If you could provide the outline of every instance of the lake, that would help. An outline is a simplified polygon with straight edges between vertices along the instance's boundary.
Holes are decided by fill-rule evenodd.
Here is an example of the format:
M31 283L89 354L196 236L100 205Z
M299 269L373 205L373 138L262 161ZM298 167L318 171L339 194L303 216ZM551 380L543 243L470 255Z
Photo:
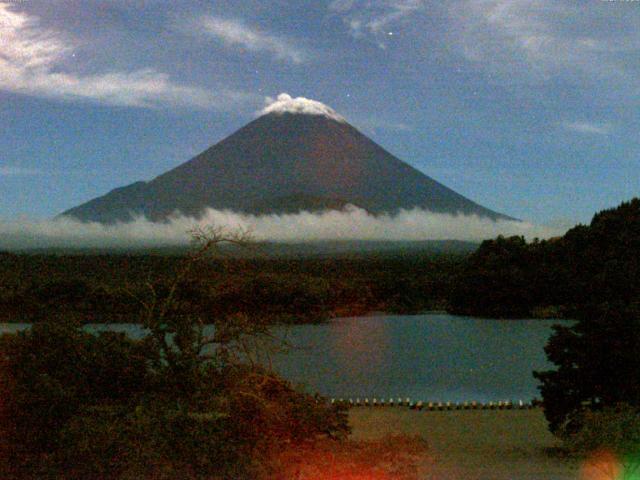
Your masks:
M369 397L386 398L409 397L414 400L453 402L467 401L528 400L539 395L531 371L550 368L543 349L555 320L496 320L438 314L425 314L408 316L387 315L336 319L324 324L278 327L277 335L284 338L293 346L287 354L277 354L272 359L274 368L291 381L304 384L310 389L331 397ZM91 325L86 328L93 331L108 330L124 331L134 337L140 337L144 332L140 326L127 324L115 325ZM10 332L29 327L24 324L0 324L0 332Z

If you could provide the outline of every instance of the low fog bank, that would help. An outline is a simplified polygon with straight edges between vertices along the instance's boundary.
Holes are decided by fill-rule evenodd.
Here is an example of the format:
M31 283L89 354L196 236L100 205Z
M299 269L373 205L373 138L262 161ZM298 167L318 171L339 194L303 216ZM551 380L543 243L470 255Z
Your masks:
M11 250L22 250L40 248L128 248L187 245L190 240L189 231L198 225L211 225L232 230L240 228L249 231L257 241L300 243L316 241L341 241L358 240L391 241L458 240L476 242L501 235L522 235L531 241L534 237L545 238L564 234L564 229L534 225L530 223L504 220L495 221L477 216L441 214L418 209L402 210L396 214L374 216L361 209L350 206L341 211L328 211L316 213L303 212L294 214L249 215L210 209L199 219L174 214L167 222L156 223L140 217L129 222L110 225L95 223L84 223L68 218L38 221L23 220L9 221L0 221L0 249Z

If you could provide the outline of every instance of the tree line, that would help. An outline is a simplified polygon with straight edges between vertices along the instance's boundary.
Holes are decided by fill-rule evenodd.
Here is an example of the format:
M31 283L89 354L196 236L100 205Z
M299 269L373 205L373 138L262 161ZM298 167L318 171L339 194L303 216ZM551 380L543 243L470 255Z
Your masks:
M528 316L558 318L577 318L590 306L609 302L634 303L640 294L640 200L634 199L615 208L602 211L596 214L589 225L579 225L571 229L562 237L528 242L522 237L500 237L482 242L479 248L463 262L458 275L454 281L449 301L450 311L455 313L493 317L520 318Z
M423 310L445 310L452 279L463 257L454 255L413 254L401 255L377 255L325 258L284 258L262 257L258 254L251 258L233 257L213 260L202 266L198 277L185 279L176 287L182 314L187 315L205 311L220 316L239 312L251 315L258 313L283 323L302 323L323 321L333 317L364 314L374 310L394 313L416 313ZM0 254L0 321L33 323L56 316L97 323L134 322L139 318L141 300L148 294L148 284L153 283L159 295L165 295L171 282L185 255L78 255Z

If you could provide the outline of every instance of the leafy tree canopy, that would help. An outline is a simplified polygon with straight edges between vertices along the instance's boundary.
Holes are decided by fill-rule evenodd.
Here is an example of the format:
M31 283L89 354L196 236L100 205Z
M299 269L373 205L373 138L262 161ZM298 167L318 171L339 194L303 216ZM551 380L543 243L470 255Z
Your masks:
M526 317L546 311L556 317L577 318L586 305L614 302L631 303L640 299L640 199L636 198L615 208L597 213L588 226L579 225L569 230L563 237L528 243L521 237L501 237L483 242L477 251L471 255L454 282L450 301L452 309L456 313L494 317Z

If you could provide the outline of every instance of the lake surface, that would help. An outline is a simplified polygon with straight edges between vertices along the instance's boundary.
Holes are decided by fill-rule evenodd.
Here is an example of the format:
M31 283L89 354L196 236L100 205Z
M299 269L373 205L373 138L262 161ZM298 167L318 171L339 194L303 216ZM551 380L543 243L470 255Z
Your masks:
M305 384L309 389L333 397L372 398L409 397L414 400L435 401L466 401L529 400L539 395L531 371L550 369L543 349L555 320L493 320L438 314L407 316L380 316L345 318L318 325L301 325L277 328L276 333L292 345L287 354L277 354L272 357L273 367L291 381ZM91 325L87 327L90 331L112 330L123 331L134 337L141 337L145 331L138 325L123 324L119 325ZM24 324L0 324L0 332L12 332L29 327Z

